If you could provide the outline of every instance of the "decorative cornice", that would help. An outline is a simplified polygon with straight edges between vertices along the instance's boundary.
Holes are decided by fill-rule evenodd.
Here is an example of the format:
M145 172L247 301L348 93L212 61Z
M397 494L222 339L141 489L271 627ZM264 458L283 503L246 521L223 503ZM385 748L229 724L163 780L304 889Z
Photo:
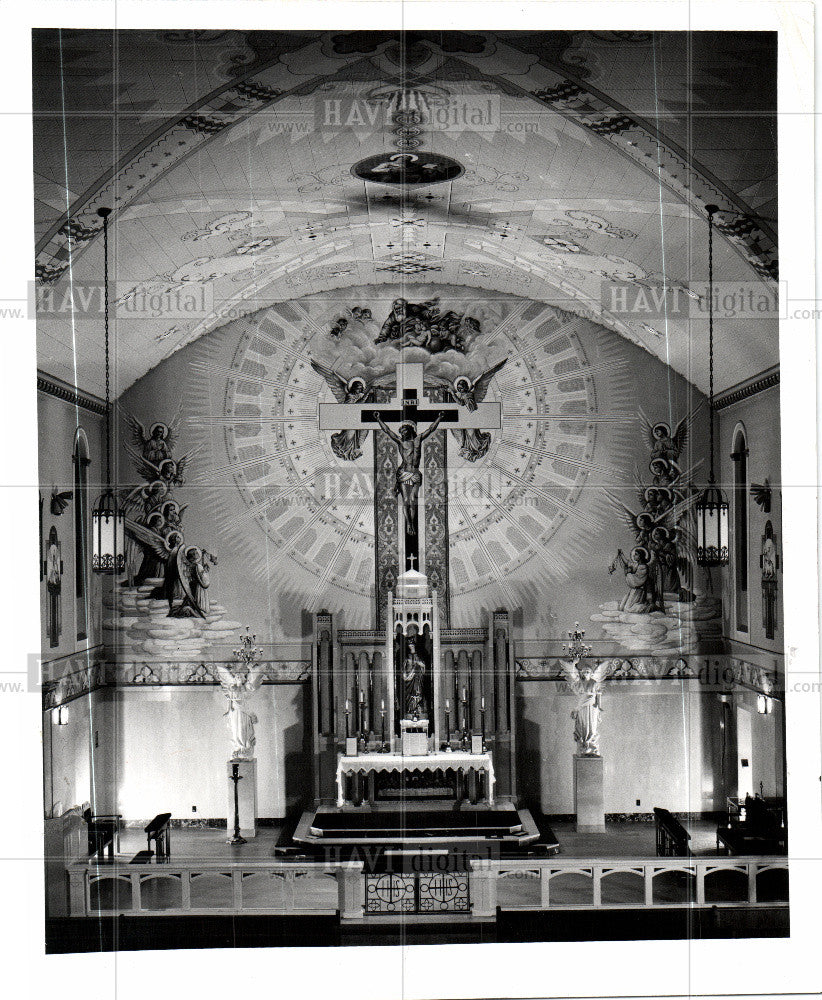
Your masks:
M37 372L37 390L67 402L72 405L86 409L104 417L107 409L105 402L92 394L84 392L64 381L40 371Z
M778 365L721 393L717 394L714 400L714 410L721 410L749 397L778 385L780 381L780 371Z

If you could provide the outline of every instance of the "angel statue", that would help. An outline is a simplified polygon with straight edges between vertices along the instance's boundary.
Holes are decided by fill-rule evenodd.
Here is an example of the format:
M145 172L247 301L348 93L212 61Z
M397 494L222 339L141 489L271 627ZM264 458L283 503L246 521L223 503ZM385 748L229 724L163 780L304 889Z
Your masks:
M264 678L265 664L257 664L252 667L231 669L217 664L216 669L219 681L228 699L228 706L226 714L233 746L231 760L247 760L253 757L256 742L254 727L259 718L247 708L247 703L260 687Z
M447 390L457 403L466 407L471 413L477 409L477 404L483 402L493 377L507 364L507 359L503 359L493 366L473 379L461 375L448 385ZM470 462L476 462L487 454L491 441L491 434L485 431L471 428L451 431L460 442L460 457Z
M139 452L143 459L158 467L163 460L171 458L181 418L182 409L181 405L173 421L169 424L158 422L152 424L146 433L144 425L130 414L126 414L132 433L132 443Z
M374 390L383 384L376 382L368 385L362 377L356 377L346 380L337 371L310 358L310 365L326 382L338 403L365 403L374 401ZM362 443L369 431L351 429L337 431L331 435L331 449L338 458L348 461L355 461L363 454Z
M577 698L577 705L570 713L574 723L574 738L581 756L599 756L599 723L602 712L601 703L601 684L607 669L607 663L598 663L595 669L586 661L581 662L574 660L570 663L560 659L560 666L571 690Z

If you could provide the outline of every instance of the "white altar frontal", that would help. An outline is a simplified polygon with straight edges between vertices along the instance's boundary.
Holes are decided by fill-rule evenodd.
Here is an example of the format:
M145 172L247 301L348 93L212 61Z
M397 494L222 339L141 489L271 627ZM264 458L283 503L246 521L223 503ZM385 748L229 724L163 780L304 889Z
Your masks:
M337 764L337 807L342 808L346 802L345 789L346 777L352 775L359 776L367 782L370 776L380 773L431 773L452 771L470 783L479 778L484 779L485 791L484 797L490 806L494 804L494 792L495 778L493 762L490 752L475 754L459 751L444 751L411 756L393 753L372 753L353 756L340 755Z

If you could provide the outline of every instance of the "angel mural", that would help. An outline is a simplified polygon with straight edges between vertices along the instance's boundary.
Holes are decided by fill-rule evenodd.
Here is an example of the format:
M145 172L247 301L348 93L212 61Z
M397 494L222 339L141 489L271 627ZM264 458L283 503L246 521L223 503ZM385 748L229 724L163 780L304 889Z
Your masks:
M233 670L220 664L215 667L220 684L228 699L227 719L233 746L232 760L247 760L253 757L256 742L254 727L258 721L256 714L250 711L247 706L248 702L260 687L264 678L265 664L258 664L250 668Z
M661 480L668 479L663 485L672 485L684 475L680 466L679 459L686 445L694 419L699 411L698 407L680 420L672 432L670 423L664 421L652 422L640 407L638 412L645 436L651 449L650 467L653 474Z
M162 422L156 422L150 426L147 433L143 424L131 414L126 414L132 433L132 444L144 460L155 466L159 466L161 462L172 457L174 447L182 414L182 404L170 425Z
M507 359L503 359L473 379L463 375L458 376L452 383L443 383L447 392L459 405L464 406L471 412L477 410L477 404L483 402L494 377L507 363ZM478 429L452 430L452 434L460 441L460 457L470 462L476 462L487 454L491 441L491 433Z
M601 701L601 684L607 669L607 661L593 667L586 661L569 663L560 659L560 666L571 690L578 700L575 707L570 713L574 723L574 738L581 756L599 756L599 725L602 712Z
M325 381L337 401L341 403L363 403L375 401L375 390L386 385L383 379L368 384L359 376L346 380L335 370L311 358L310 363L312 367ZM335 455L342 460L354 461L363 455L362 444L369 430L339 430L331 435L331 446Z
M201 449L199 447L188 452L178 460L164 458L157 464L143 457L132 448L126 448L135 463L136 470L148 481L158 480L170 487L181 486L185 483L184 474L189 459Z
M210 553L196 546L186 546L182 531L167 523L160 512L156 511L149 518L145 526L126 517L126 531L140 546L144 554L137 580L157 579L161 581L152 592L151 597L168 601L168 617L195 617L206 618L210 610L208 591L210 584L209 566L218 564L216 558Z
M636 546L632 551L630 562L626 561L620 549L609 567L609 575L614 572L618 564L624 568L629 592L620 604L620 610L643 611L665 611L665 594L673 594L678 601L692 601L694 597L687 584L693 569L694 538L692 532L685 519L699 497L695 494L677 502L672 502L673 496L671 490L643 489L640 484L638 498L646 509L633 511L617 498L609 494L609 499L623 522L634 535Z

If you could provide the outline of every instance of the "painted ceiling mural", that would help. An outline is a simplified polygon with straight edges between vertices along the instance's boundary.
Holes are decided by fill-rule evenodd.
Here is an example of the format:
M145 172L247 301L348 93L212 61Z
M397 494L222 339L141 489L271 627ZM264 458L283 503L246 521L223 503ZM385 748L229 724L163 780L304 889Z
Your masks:
M765 43L741 35L738 67L706 51L691 96L681 90L686 35L613 32L521 34L426 33L406 38L404 66L395 35L380 33L138 32L118 49L117 92L112 92L111 47L104 33L43 32L37 50L51 67L37 84L37 270L42 290L59 303L69 282L100 282L102 255L98 206L112 206L111 239L117 278L118 389L122 391L153 366L237 315L298 297L404 278L512 292L590 318L669 364L705 391L707 322L687 309L624 309L603 290L603 283L617 282L654 302L707 277L705 203L718 204L715 263L718 281L751 282L772 295L777 277L773 187L767 179L751 186L751 169L733 149L750 148L758 176L774 177L773 135L750 135L743 145L722 138L743 126L766 130L773 98L754 87L738 108L739 78L762 61ZM99 393L100 328L94 318L44 308L37 326L43 367ZM776 322L723 318L718 334L728 347L716 357L719 389L773 365ZM65 115L55 103L61 91L47 79L57 66L66 70ZM116 149L115 166L89 154L89 128L98 149ZM147 48L153 50L162 79L142 73ZM699 111L687 155L684 125L689 110ZM390 176L400 168L417 179L402 192ZM746 114L759 99L761 116Z
M693 390L656 360L600 326L558 308L515 295L480 293L474 288L417 282L408 284L353 286L332 296L314 295L275 305L235 320L176 354L137 383L124 397L122 407L146 423L183 400L185 447L196 454L184 488L193 539L220 558L211 585L231 618L254 613L254 628L295 629L303 610L344 609L345 627L372 627L374 617L375 523L373 432L319 431L319 406L350 395L360 399L378 384L393 388L397 361L423 363L426 391L455 386L501 404L502 428L466 440L460 431L447 432L449 549L452 624L473 626L498 605L521 608L529 623L552 629L583 607L593 612L604 602L621 600L626 589L621 574L610 577L607 564L636 543L614 507L614 495L632 504L635 468L648 460L637 413L636 380L641 379L660 418L693 405ZM404 323L394 324L398 300L404 300Z

